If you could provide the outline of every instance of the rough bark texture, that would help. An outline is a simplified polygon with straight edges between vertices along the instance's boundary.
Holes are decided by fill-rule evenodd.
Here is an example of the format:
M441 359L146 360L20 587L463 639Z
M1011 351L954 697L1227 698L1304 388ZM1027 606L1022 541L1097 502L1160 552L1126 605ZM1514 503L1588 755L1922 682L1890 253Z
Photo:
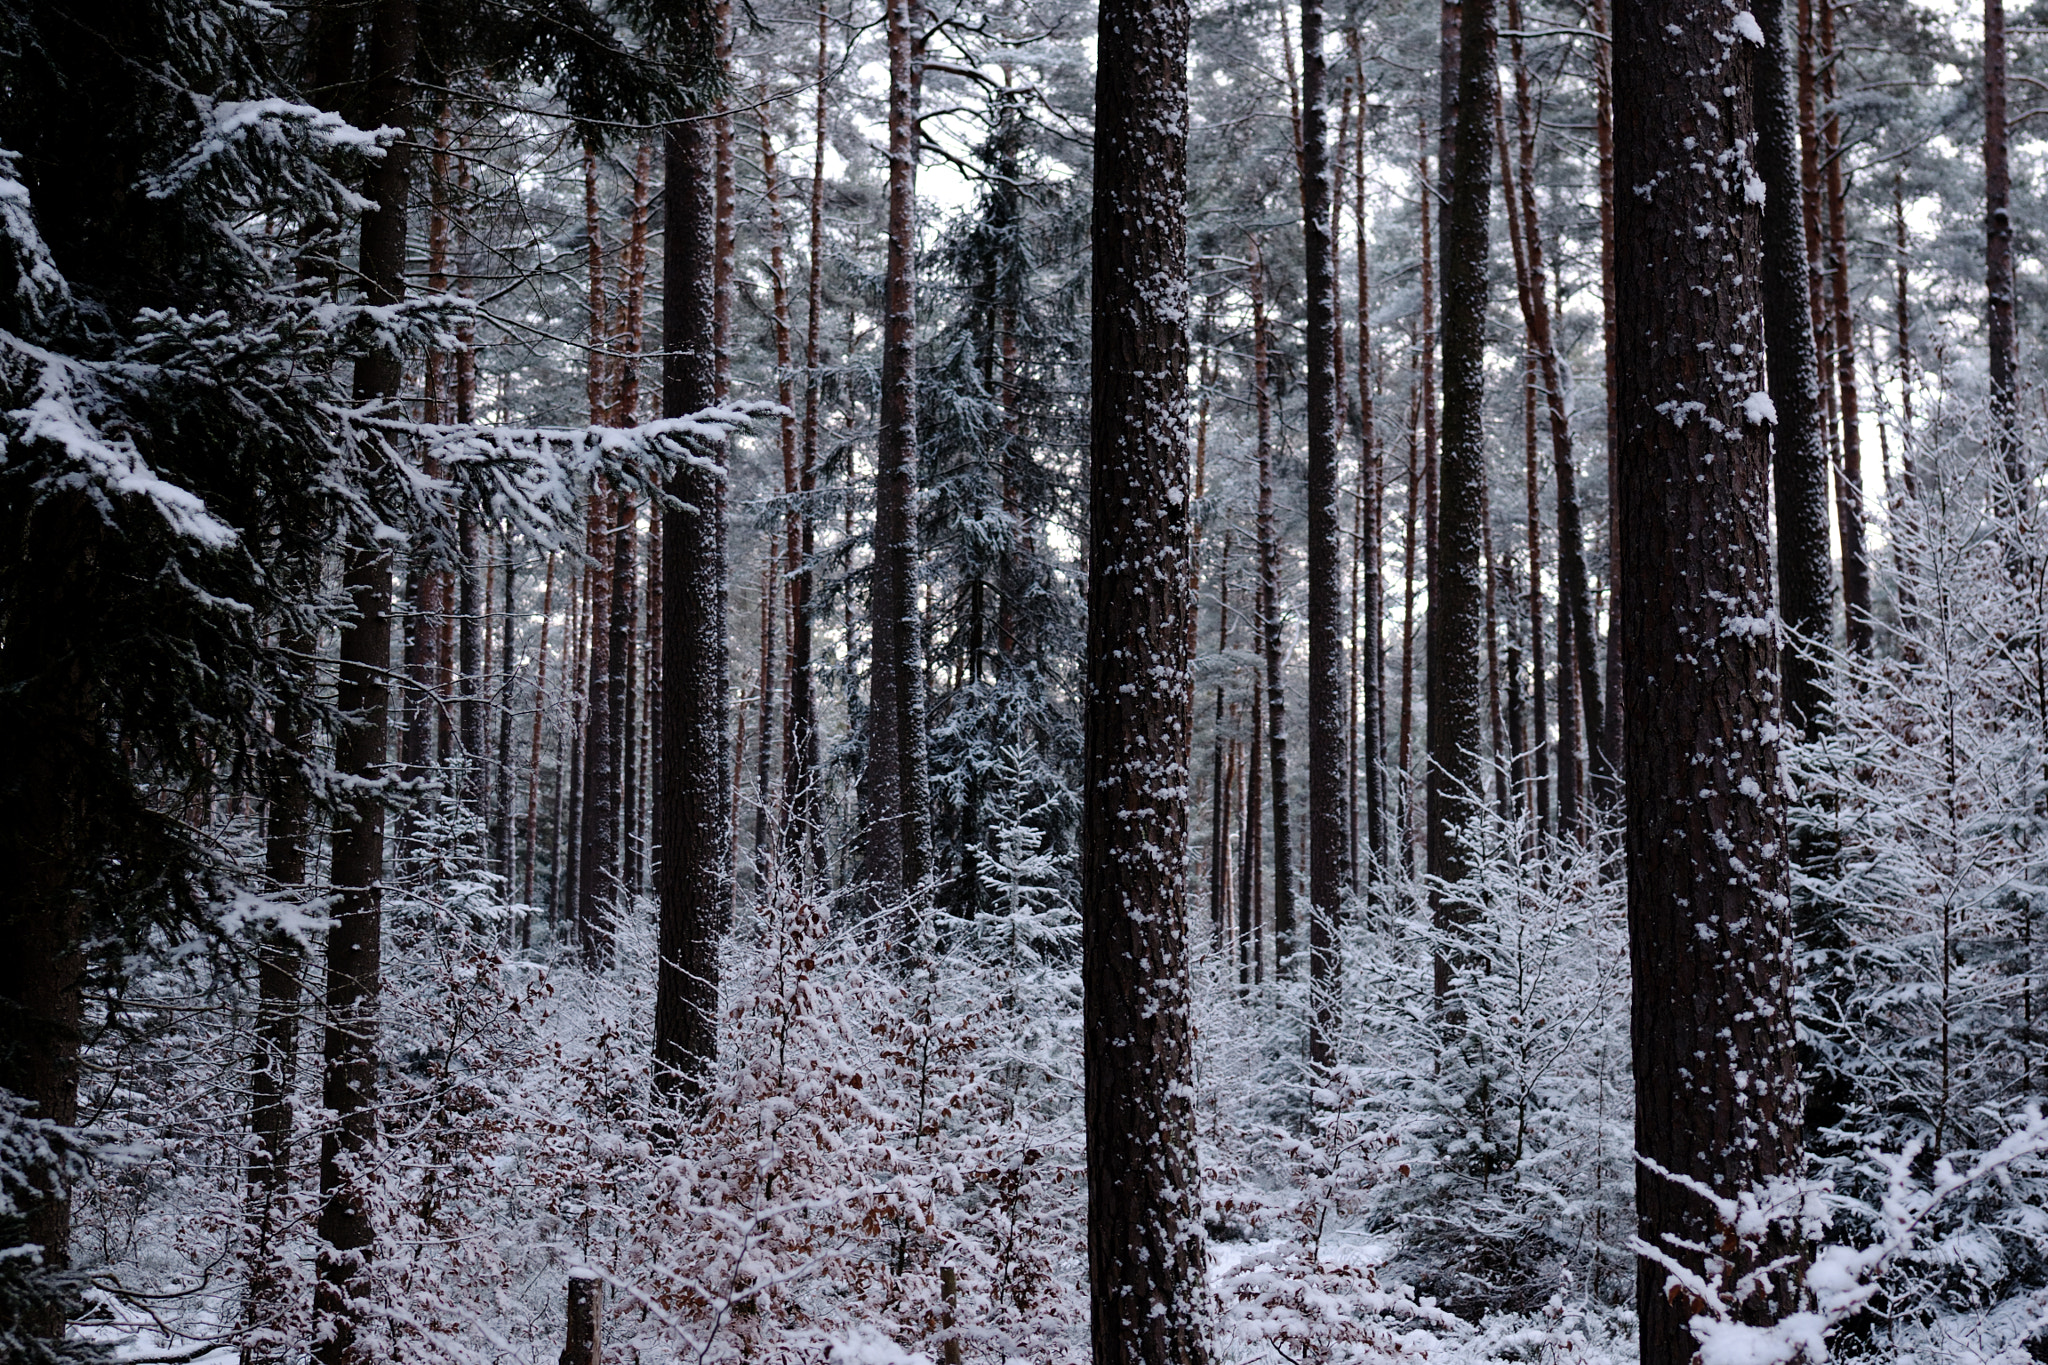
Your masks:
M867 807L864 832L865 876L874 907L910 907L923 888L930 865L925 697L915 512L917 469L915 282L917 91L913 0L889 0L887 11L890 68L888 217L889 224L873 540L869 730L864 784ZM915 937L904 935L906 950Z
M784 783L790 824L786 845L792 851L793 869L805 868L814 857L822 870L823 849L816 836L817 726L813 686L813 581L809 563L814 552L814 522L809 501L816 487L822 401L821 334L823 305L824 163L827 132L828 6L819 9L811 184L809 194L808 276L806 298L805 382L798 473L799 500L791 514L794 528L790 554L790 637L788 731L786 738Z
M1769 550L1766 428L1752 399L1761 389L1760 214L1743 154L1755 135L1750 92L1758 49L1729 32L1727 11L1703 0L1624 5L1615 19L1617 183L1638 188L1617 203L1620 460L1621 631L1627 695L1626 851L1633 990L1639 1236L1697 1270L1708 1245L1725 1258L1724 1286L1756 1267L1755 1249L1740 1246L1706 1201L1648 1163L1732 1198L1799 1169L1801 1101L1792 1015L1793 967ZM1698 1346L1686 1324L1699 1309L1684 1292L1666 1293L1667 1272L1646 1258L1638 1261L1641 1360L1647 1365L1686 1365ZM1797 1262L1737 1310L1752 1321L1773 1321L1791 1302ZM1761 1255L1793 1251L1767 1238Z
M367 1162L376 1144L382 889L385 815L380 792L372 788L338 816L331 844L332 926L328 933L321 1105L333 1116L322 1137L316 1259L316 1358L324 1365L355 1365L377 1353L363 1335L368 1260L375 1250ZM337 703L352 719L336 738L335 768L358 782L375 783L386 775L391 644L391 559L385 545L368 539L348 551L343 586L355 615L341 633ZM378 206L363 217L359 267L367 304L387 306L402 299L411 154L401 138L369 172L365 190ZM372 10L368 40L370 73L363 114L374 126L408 126L418 34L417 0L379 0ZM356 362L353 384L355 402L364 404L397 396L403 380L403 359L395 350L380 350Z
M586 551L591 561L586 574L589 596L588 694L583 738L582 801L575 918L578 944L584 964L594 969L606 960L611 933L611 907L616 862L617 758L612 619L622 591L615 591L610 533L617 516L617 499L600 487L592 491L586 530Z
M675 1093L694 1094L716 1051L717 953L730 876L726 855L732 793L727 785L728 709L724 544L719 525L724 470L694 460L678 465L665 490L676 501L663 512L662 693L660 792L658 803L660 924L655 1013L655 1058L662 1086ZM715 173L714 132L700 119L669 128L665 148L665 290L662 415L685 416L711 405L716 381L714 346Z
M1327 1070L1333 1062L1340 961L1336 929L1348 875L1350 827L1346 787L1345 652L1342 638L1340 517L1338 507L1338 463L1335 264L1330 211L1331 188L1326 139L1326 64L1323 52L1324 16L1321 0L1302 0L1302 197L1307 270L1309 743L1308 774L1310 1049L1312 1065Z
M1467 0L1462 7L1459 76L1460 135L1456 140L1443 231L1443 436L1437 492L1435 552L1431 558L1427 681L1427 868L1439 882L1431 894L1433 918L1441 931L1453 928L1463 914L1455 887L1472 873L1474 860L1462 826L1483 807L1481 634L1484 628L1482 538L1486 510L1483 366L1490 183L1487 127L1493 116L1495 31L1493 0ZM1448 990L1451 963L1441 953L1436 964L1437 994Z
M1253 378L1258 437L1256 447L1259 481L1257 528L1259 560L1257 602L1260 641L1265 666L1267 754L1270 765L1272 825L1274 964L1279 977L1293 975L1296 946L1288 746L1282 630L1279 612L1279 550L1275 525L1269 318L1265 309L1265 269L1255 240L1251 280L1254 323Z
M1187 792L1192 725L1187 397L1189 296L1185 242L1188 6L1180 0L1106 0L1100 11L1094 191L1089 601L1082 849L1084 1022L1092 1346L1096 1365L1205 1365L1207 1353L1206 1261L1194 1126L1186 914Z
M1810 325L1806 241L1797 143L1797 113L1789 77L1794 57L1787 37L1784 0L1758 0L1753 11L1766 40L1752 67L1757 139L1756 161L1764 192L1761 285L1770 399L1776 414L1772 435L1779 609L1787 630L1780 661L1786 721L1804 731L1819 721L1824 699L1822 675L1813 654L1799 642L1826 641L1831 627L1833 594L1827 502L1827 455L1814 335Z
M1582 715L1592 795L1600 800L1611 796L1612 767L1606 747L1598 662L1598 649L1577 486L1576 460L1563 369L1556 350L1554 317L1548 295L1540 212L1535 189L1536 113L1521 37L1511 39L1519 156L1519 214L1528 284L1523 306L1540 374L1551 443L1557 508L1558 580L1561 637L1569 635L1569 658L1580 693L1578 709L1571 708L1571 687L1566 676L1567 650L1560 646L1560 719ZM1565 829L1578 825L1578 811L1564 809L1563 796L1571 769L1576 745L1560 742L1560 823ZM1509 28L1519 35L1524 28L1519 0L1509 0Z
M1872 586L1864 526L1859 409L1848 273L1847 213L1837 92L1837 73L1841 54L1836 39L1834 2L1819 5L1819 37L1827 61L1821 86L1826 112L1821 126L1827 223L1828 310L1820 329L1825 337L1831 329L1831 364L1837 383L1840 461L1836 469L1835 509L1841 547L1841 568L1846 642L1852 650L1867 656L1873 643Z
M2019 432L2014 301L2015 285L2009 205L2011 187L2007 109L2007 41L2003 0L1984 0L1984 149L1987 315L1989 370L1994 435L2011 504L2016 508L2027 473Z
M1615 406L1615 360L1618 347L1615 328L1615 206L1612 83L1611 25L1607 0L1593 0L1590 12L1593 26L1602 39L1594 42L1596 145L1598 168L1606 424L1605 463L1609 501L1606 580L1611 605L1618 590L1619 554L1614 536L1613 491L1617 485L1618 423ZM1619 774L1623 760L1623 703L1619 651L1613 646L1614 626L1610 604L1609 642L1605 667L1604 744L1612 770Z
M257 944L258 996L250 1070L250 1145L247 1163L248 1280L245 1298L245 1365L283 1359L289 1343L277 1330L291 1310L286 1300L293 1279L279 1257L276 1244L289 1182L304 954L299 936L272 925L263 930ZM311 824L305 765L311 761L314 736L311 725L298 718L280 727L266 780L265 874L268 894L281 900L304 895ZM302 677L311 684L316 644L310 634L297 633L284 644L304 664Z

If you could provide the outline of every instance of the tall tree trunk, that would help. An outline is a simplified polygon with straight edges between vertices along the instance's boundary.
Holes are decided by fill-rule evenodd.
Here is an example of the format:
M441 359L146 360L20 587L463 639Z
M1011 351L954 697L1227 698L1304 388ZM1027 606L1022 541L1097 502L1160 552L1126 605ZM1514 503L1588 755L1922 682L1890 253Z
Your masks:
M1384 712L1383 611L1381 569L1381 492L1384 476L1374 408L1373 355L1370 333L1370 277L1365 174L1366 104L1362 42L1355 24L1347 34L1358 101L1358 128L1352 144L1356 333L1355 370L1360 409L1359 436L1360 481L1366 502L1360 552L1363 560L1365 635L1364 760L1367 869L1375 869L1385 855L1384 834L1383 737L1379 720Z
M289 1339L280 1332L291 1311L285 1299L292 1279L277 1246L289 1186L304 952L299 934L277 924L262 928L257 945L257 1005L250 1073L250 1146L247 1162L247 1275L243 1365L267 1365L284 1357ZM265 836L265 877L269 894L286 904L305 897L312 808L304 771L313 760L314 731L305 719L297 716L279 727L266 781L268 806ZM310 687L316 664L316 641L310 633L294 631L282 644L299 663L302 682Z
M1699 1190L1732 1202L1800 1169L1800 1096L1793 1014L1794 965L1773 639L1753 624L1772 618L1766 434L1752 399L1761 390L1762 290L1756 274L1761 216L1742 178L1722 171L1752 140L1750 45L1727 45L1725 11L1699 0L1622 9L1615 33L1617 182L1655 189L1621 196L1617 209L1620 412L1627 451L1618 488L1621 644L1626 651L1626 859L1632 966L1638 1221L1640 1238L1708 1277L1725 1296L1763 1261L1792 1259L1735 1309L1745 1320L1769 1324L1794 1305L1798 1249L1778 1235L1745 1245ZM1665 1270L1639 1257L1637 1297L1643 1365L1687 1365L1699 1347L1687 1324L1701 1308L1691 1294L1667 1290Z
M1087 662L1082 849L1083 965L1091 1337L1096 1360L1134 1365L1206 1365L1208 1313L1193 1103L1184 858L1192 714L1187 443L1186 66L1190 13L1184 1L1105 0L1100 14L1094 187Z
M1230 564L1233 547L1233 533L1226 527L1219 573L1218 646L1219 670L1214 702L1212 776L1210 904L1214 936L1219 952L1225 940L1229 907L1230 837L1229 795L1225 783L1225 672L1230 640Z
M1551 809L1549 720L1542 587L1541 526L1536 424L1537 378L1533 356L1524 355L1523 429L1525 466L1525 522L1528 563L1528 616L1530 636L1531 690L1530 774L1533 787L1531 804L1539 837L1550 829Z
M1275 528L1269 321L1265 305L1265 273L1259 245L1254 239L1251 281L1254 328L1253 379L1258 436L1256 449L1259 477L1257 534L1259 562L1257 607L1265 669L1268 759L1271 766L1274 962L1277 977L1293 976L1296 952L1285 684L1282 662L1283 642L1279 611L1279 550Z
M798 477L799 500L793 507L790 558L790 640L788 733L785 744L784 790L788 794L793 877L813 859L822 873L823 846L817 831L817 729L813 682L813 580L810 564L815 548L811 499L816 487L822 396L823 235L824 161L827 130L828 6L819 6L812 170L809 199L808 274L806 305L805 379Z
M617 586L613 581L612 527L617 518L617 499L609 492L594 486L590 497L586 530L588 633L587 695L583 728L580 825L575 919L579 949L585 968L594 969L605 962L609 933L616 822L615 714L612 709L612 619Z
M1407 428L1407 502L1405 519L1403 612L1401 636L1401 688L1397 758L1400 787L1396 829L1400 842L1403 867L1413 870L1411 746L1414 692L1414 651L1419 505L1422 477L1418 464L1417 417L1423 402L1421 382L1412 379ZM1415 355L1418 370L1427 363L1418 349Z
M1239 976L1241 989L1263 982L1264 961L1263 954L1264 898L1263 871L1263 709L1259 702L1259 686L1255 669L1248 705L1251 731L1248 747L1242 829L1239 854ZM1255 608L1253 626L1254 637L1261 633Z
M1989 371L1994 438L2006 486L2006 505L2017 514L2028 473L2019 427L2015 316L2015 284L2009 204L2011 189L2007 108L2007 41L2003 0L1985 0L1983 24L1984 143L1987 318Z
M385 859L382 790L388 743L391 589L391 552L369 537L349 550L342 584L354 614L341 633L337 706L352 719L336 738L336 771L362 785L362 794L339 813L331 842L332 923L327 936L322 1106L333 1117L322 1136L316 1233L315 1356L321 1365L364 1365L382 1353L364 1333L369 1324L367 1263L375 1251L371 1168L378 1139L377 1094L381 976L381 888ZM359 266L366 303L388 307L403 299L407 211L412 159L405 139L398 139L370 170L365 189L377 206L363 216ZM410 123L418 29L417 0L375 0L368 30L369 78L362 112L372 126L406 127ZM381 349L356 362L352 396L359 405L392 400L401 390L404 358L394 349Z
M1832 323L1832 365L1838 387L1840 463L1836 470L1835 509L1840 538L1846 643L1857 654L1869 655L1873 634L1871 575L1865 536L1859 410L1848 271L1846 207L1837 83L1840 52L1835 39L1835 0L1821 0L1819 7L1819 38L1826 60L1820 89L1826 112L1821 127L1828 234L1829 317Z
M1327 1076L1334 1063L1340 959L1336 927L1349 874L1344 695L1345 659L1341 625L1341 525L1338 508L1338 415L1336 284L1327 135L1323 0L1302 0L1302 189L1307 279L1308 497L1309 750L1308 795L1310 1038L1311 1064Z
M760 117L763 170L770 216L770 258L778 401L783 410L779 424L782 488L786 509L775 557L773 589L779 608L784 598L790 599L792 636L794 631L794 584L803 557L798 499L800 491L799 446L789 287L785 246L787 231L782 210L780 174L768 117L765 90ZM796 664L790 658L782 671L784 693L782 730L784 787L771 823L786 848L795 793L786 780L795 767L790 750L798 730L793 692ZM764 731L762 744L765 755L769 735Z
M1490 182L1487 128L1493 117L1495 28L1492 0L1469 0L1462 6L1458 98L1461 121L1444 213L1443 256L1443 439L1436 500L1438 524L1430 570L1427 682L1427 865L1433 879L1431 915L1440 933L1454 930L1469 914L1469 905L1456 888L1474 872L1474 855L1463 829L1483 802L1481 664L1484 583L1480 558L1485 504L1485 465L1483 363ZM1439 998L1449 990L1452 959L1440 952L1434 970Z
M1616 335L1615 212L1611 29L1608 0L1592 0L1591 19L1598 38L1594 44L1596 123L1596 150L1598 165L1603 354L1606 423L1605 466L1609 496L1605 582L1610 593L1609 648L1606 654L1602 743L1612 772L1619 775L1623 759L1623 692L1619 650L1613 646L1616 635L1612 605L1618 584L1619 549L1615 539L1613 491L1618 485L1619 425L1615 403L1617 339Z
M1911 339L1909 301L1909 240L1903 204L1903 173L1895 171L1893 190L1895 241L1895 343L1900 395L1900 488L1888 491L1893 509L1913 506L1917 501L1916 434L1913 411L1914 353ZM1896 577L1895 589L1902 639L1911 640L1918 625L1914 591L1917 565L1903 537L1895 533L1891 537L1894 549Z
M930 842L927 792L923 653L917 565L916 487L917 441L915 321L917 106L915 0L887 0L890 75L888 215L889 220L876 485L869 724L865 784L869 806L864 834L865 876L875 908L900 908L912 916L929 871ZM900 941L908 953L916 941L916 924L906 924Z
M556 557L551 551L547 557L534 691L534 708L529 758L525 836L526 854L522 877L522 903L530 908L533 904L534 884L538 845L539 788L544 720L547 708L547 678L552 610L556 570Z
M673 467L663 519L662 679L658 884L660 905L654 1051L658 1083L665 1092L695 1096L717 1054L718 949L730 886L725 837L733 795L726 782L729 718L724 541L721 528L723 471L689 460ZM662 414L681 417L711 405L715 389L716 134L699 118L672 125L666 131Z
M757 893L764 886L771 871L773 826L770 813L773 802L773 755L777 725L777 660L776 637L780 629L778 608L779 568L787 548L772 535L764 548L759 607L759 641L760 713L756 781L757 799L753 826L752 875Z
M1524 295L1525 318L1540 370L1551 442L1557 506L1560 634L1569 633L1569 650L1560 643L1560 729L1564 732L1572 689L1564 671L1568 660L1575 664L1580 703L1568 725L1575 733L1581 713L1594 795L1603 799L1610 794L1611 765L1605 749L1596 633L1577 489L1576 463L1563 372L1555 344L1555 321L1548 295L1540 215L1534 180L1536 149L1535 109L1521 37L1514 36L1510 44L1515 87L1519 161L1520 230L1528 285ZM1576 744L1560 744L1560 823L1563 828L1578 828L1580 823L1574 775ZM1508 0L1509 28L1518 36L1523 30L1520 0ZM1568 783L1572 794L1569 809L1564 798ZM1504 191L1511 182L1504 173Z
M498 733L492 755L492 800L491 833L492 867L505 878L508 889L514 874L512 843L513 800L512 795L512 686L515 657L516 564L511 530L508 524L504 537L505 556L502 562L502 615L498 645L499 663L497 687Z
M1514 799L1510 790L1509 767L1511 756L1507 749L1502 707L1497 588L1498 581L1490 506L1482 524L1482 561L1485 578L1484 601L1489 747L1496 809L1504 823L1509 819Z
M1788 633L1779 657L1785 720L1807 733L1823 720L1824 679L1811 645L1829 639L1833 606L1827 499L1827 446L1823 425L1815 339L1810 320L1810 285L1798 137L1798 112L1789 78L1793 64L1783 0L1758 0L1754 13L1766 41L1752 68L1758 142L1756 157L1763 198L1761 287L1766 343L1768 394L1776 416L1772 435L1779 611Z

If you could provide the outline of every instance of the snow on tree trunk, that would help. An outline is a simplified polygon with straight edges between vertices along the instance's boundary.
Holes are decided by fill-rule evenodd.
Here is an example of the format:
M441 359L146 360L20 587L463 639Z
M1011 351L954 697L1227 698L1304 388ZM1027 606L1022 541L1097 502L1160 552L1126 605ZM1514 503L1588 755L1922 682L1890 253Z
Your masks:
M1208 1360L1204 1237L1195 1142L1186 914L1187 796L1192 725L1187 382L1189 297L1186 259L1187 5L1107 0L1100 12L1094 196L1090 528L1082 861L1083 955L1091 1336L1097 1362L1202 1365Z
M1761 183L1748 154L1755 141L1751 74L1762 48L1722 7L1691 0L1675 5L1626 7L1617 15L1615 41L1618 323L1620 621L1626 695L1626 857L1632 968L1639 1236L1734 1297L1737 1280L1771 1255L1795 1258L1738 1306L1744 1321L1770 1323L1791 1306L1798 1281L1796 1250L1774 1237L1739 1240L1716 1211L1716 1201L1759 1197L1767 1181L1799 1173L1801 1100L1792 1012L1793 964L1768 520L1768 449L1762 364ZM1701 1309L1689 1291L1667 1292L1667 1271L1646 1256L1638 1261L1641 1360L1647 1365L1684 1365L1697 1348L1688 1323Z

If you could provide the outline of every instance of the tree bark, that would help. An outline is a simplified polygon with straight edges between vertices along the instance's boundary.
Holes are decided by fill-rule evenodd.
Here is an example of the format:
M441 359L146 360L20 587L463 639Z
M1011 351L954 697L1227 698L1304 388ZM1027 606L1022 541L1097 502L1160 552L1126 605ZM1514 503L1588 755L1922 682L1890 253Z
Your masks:
M1345 658L1341 624L1341 524L1338 506L1338 466L1335 251L1332 236L1330 169L1327 148L1327 73L1322 0L1302 0L1302 195L1307 277L1309 730L1308 779L1310 1063L1326 1076L1333 1067L1340 961L1336 931L1349 872L1344 694Z
M1358 130L1352 144L1356 331L1355 368L1360 410L1359 434L1361 495L1366 502L1360 552L1363 559L1365 636L1364 760L1367 869L1376 869L1384 855L1384 739L1379 721L1384 712L1383 612L1381 570L1382 450L1376 427L1370 332L1370 262L1365 193L1366 106L1362 44L1355 25L1347 34L1358 95Z
M1534 103L1521 37L1511 38L1511 64L1515 81L1519 163L1520 230L1528 285L1524 299L1525 316L1540 372L1551 441L1557 510L1560 635L1569 634L1569 651L1561 640L1559 658L1561 670L1569 659L1574 665L1580 703L1572 712L1574 725L1582 714L1593 796L1603 799L1611 795L1611 765L1605 746L1596 634L1577 487L1575 452L1562 367L1557 353L1554 316L1548 293L1539 207L1534 185L1536 144ZM1571 781L1572 808L1567 810L1563 798L1576 761L1576 744L1560 744L1560 823L1563 828L1580 828L1576 781ZM1520 0L1508 0L1509 27L1518 35L1523 29ZM1559 689L1561 730L1572 690L1561 671Z
M1430 573L1426 802L1428 871L1436 880L1431 895L1433 921L1446 933L1464 921L1469 909L1456 887L1474 871L1474 857L1464 824L1483 807L1481 633L1484 627L1482 537L1486 508L1483 366L1490 183L1487 126L1493 115L1495 28L1492 0L1466 0L1461 13L1458 107L1461 121L1443 220L1443 437L1437 492L1437 532ZM1450 989L1451 960L1440 953L1435 972L1438 997Z
M1225 773L1225 695L1224 674L1230 643L1230 563L1234 544L1232 532L1226 528L1218 577L1218 678L1214 698L1212 776L1210 903L1214 940L1220 953L1225 940L1229 914L1229 872L1230 802Z
M284 1357L288 1339L279 1332L290 1311L285 1301L291 1278L276 1249L284 1198L289 1188L304 951L298 932L270 924L261 931L257 946L257 1004L250 1072L250 1146L246 1171L249 1244L247 1251L244 1365L264 1365ZM280 725L266 778L268 806L265 839L265 878L270 896L292 904L306 895L311 803L305 772L313 757L314 731L302 716ZM316 640L310 633L294 631L283 646L301 665L300 679L310 687L315 669Z
M655 1062L662 1091L683 1096L699 1095L717 1050L718 944L730 887L726 837L733 794L726 782L729 718L724 539L721 530L723 471L693 460L677 464L666 485L672 503L663 511L662 696L659 826L659 954L655 1009ZM665 290L662 411L666 417L685 416L712 404L716 382L715 331L716 178L715 133L700 119L673 125L665 132ZM712 453L723 465L723 448Z
M2016 514L2028 473L2019 425L2014 302L2015 285L2009 205L2011 190L2007 109L2007 41L2003 0L1984 0L1984 54L1983 58L1986 269L1988 350L1993 436L2006 486L2006 505Z
M1618 583L1619 550L1614 535L1613 491L1618 485L1618 419L1615 404L1617 339L1616 335L1615 202L1612 89L1612 48L1608 0L1592 0L1591 20L1598 37L1595 42L1596 153L1598 164L1603 354L1606 421L1605 464L1609 494L1606 581L1611 605ZM1623 695L1619 652L1614 646L1614 621L1610 604L1609 647L1606 657L1603 720L1603 744L1612 772L1619 774L1623 760Z
M1859 407L1849 286L1846 208L1837 84L1840 52L1835 39L1835 0L1821 0L1819 7L1819 38L1826 60L1821 89L1826 111L1821 127L1828 229L1827 249L1830 292L1828 316L1832 324L1832 367L1837 381L1841 457L1836 473L1836 520L1839 528L1846 641L1852 652L1868 656L1873 639L1872 586L1864 526Z
M1627 686L1626 859L1632 970L1639 1236L1718 1283L1724 1295L1763 1258L1793 1258L1735 1310L1746 1320L1766 1324L1791 1307L1798 1282L1797 1249L1775 1234L1745 1245L1684 1178L1731 1200L1800 1170L1800 1097L1792 1003L1794 970L1772 616L1766 434L1753 398L1763 387L1761 285L1752 265L1761 251L1761 219L1741 159L1752 142L1753 47L1726 32L1727 12L1702 0L1624 7L1615 32L1617 183L1651 189L1622 196L1616 208L1621 439L1619 616ZM1645 1365L1686 1365L1698 1349L1688 1324L1700 1306L1649 1259L1638 1260L1640 1354Z
M864 835L865 875L873 909L898 909L912 918L931 866L926 763L925 688L918 578L918 534L915 520L917 444L915 302L917 91L914 0L887 0L890 75L888 212L889 226L877 458L868 751L864 777L868 806ZM906 953L914 946L918 925L906 921L901 941Z
M547 558L534 691L534 709L529 759L525 839L526 855L522 876L522 903L530 908L533 904L534 883L538 846L539 789L544 719L547 707L547 678L552 609L556 571L556 557L551 551Z
M1779 608L1788 636L1779 652L1784 711L1787 722L1808 733L1823 720L1824 679L1811 645L1829 639L1834 602L1827 504L1827 457L1815 340L1810 320L1810 293L1799 156L1797 111L1789 80L1793 57L1787 38L1784 0L1758 0L1754 13L1766 43L1753 65L1758 170L1764 195L1761 286L1766 343L1768 393L1776 415L1772 436Z
M1206 1365L1206 1266L1194 1124L1186 914L1187 791L1192 721L1187 433L1186 67L1190 12L1183 1L1104 0L1099 19L1094 189L1089 600L1082 849L1084 1019L1092 1346L1100 1365Z
M790 834L786 842L792 853L792 876L800 876L813 858L822 873L823 848L817 833L817 729L813 685L813 581L810 564L815 548L811 499L816 489L818 448L821 430L822 363L824 158L827 132L828 6L819 6L812 170L810 183L804 404L800 443L797 502L791 513L790 584L791 633L790 638L788 733L785 744L784 787L789 805Z
M367 1335L368 1262L375 1252L370 1166L378 1140L377 1104L381 981L381 894L385 860L382 780L387 774L392 559L383 544L368 538L348 551L343 584L354 614L341 633L337 706L352 719L336 738L335 768L364 787L338 816L331 842L332 924L328 932L321 1105L334 1117L322 1136L316 1237L315 1356L321 1365L365 1365L380 1352ZM365 187L377 206L364 214L358 262L366 303L388 307L403 299L411 152L400 138L370 170ZM413 71L419 38L416 0L378 0L371 12L368 41L370 75L362 112L372 126L408 127L412 113ZM352 395L359 405L394 399L402 389L403 357L394 349L381 349L356 362Z
M1259 479L1257 523L1258 557L1257 613L1265 670L1267 724L1266 747L1271 770L1274 962L1277 977L1294 975L1296 948L1284 673L1282 669L1282 633L1279 615L1279 551L1274 521L1274 486L1269 322L1265 301L1266 275L1259 245L1254 238L1250 280L1254 330L1253 383L1258 436L1256 450Z

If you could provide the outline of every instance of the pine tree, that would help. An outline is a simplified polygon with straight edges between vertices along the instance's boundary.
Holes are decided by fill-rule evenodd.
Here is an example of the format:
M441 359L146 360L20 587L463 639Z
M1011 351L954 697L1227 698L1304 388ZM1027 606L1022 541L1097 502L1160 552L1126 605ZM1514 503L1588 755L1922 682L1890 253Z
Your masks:
M1760 45L1724 28L1724 12L1688 2L1623 7L1615 29L1616 182L1650 189L1618 197L1618 409L1624 451L1617 491L1621 642L1625 651L1626 854L1632 970L1639 1238L1659 1256L1709 1278L1744 1322L1770 1323L1792 1307L1797 1268L1744 1282L1760 1264L1796 1254L1781 1223L1735 1228L1732 1201L1770 1202L1769 1182L1799 1174L1801 1102L1792 1009L1794 967L1772 630L1760 283L1753 269L1762 236L1755 171L1744 159L1755 135L1751 73ZM1695 1357L1693 1293L1668 1289L1665 1265L1644 1255L1637 1274L1641 1358L1648 1365L1682 1365Z
M1082 862L1089 1273L1092 1345L1097 1362L1199 1365L1206 1361L1205 1249L1194 1138L1184 855L1192 721L1187 447L1186 62L1190 17L1186 5L1107 0L1099 17L1093 247L1089 599Z

